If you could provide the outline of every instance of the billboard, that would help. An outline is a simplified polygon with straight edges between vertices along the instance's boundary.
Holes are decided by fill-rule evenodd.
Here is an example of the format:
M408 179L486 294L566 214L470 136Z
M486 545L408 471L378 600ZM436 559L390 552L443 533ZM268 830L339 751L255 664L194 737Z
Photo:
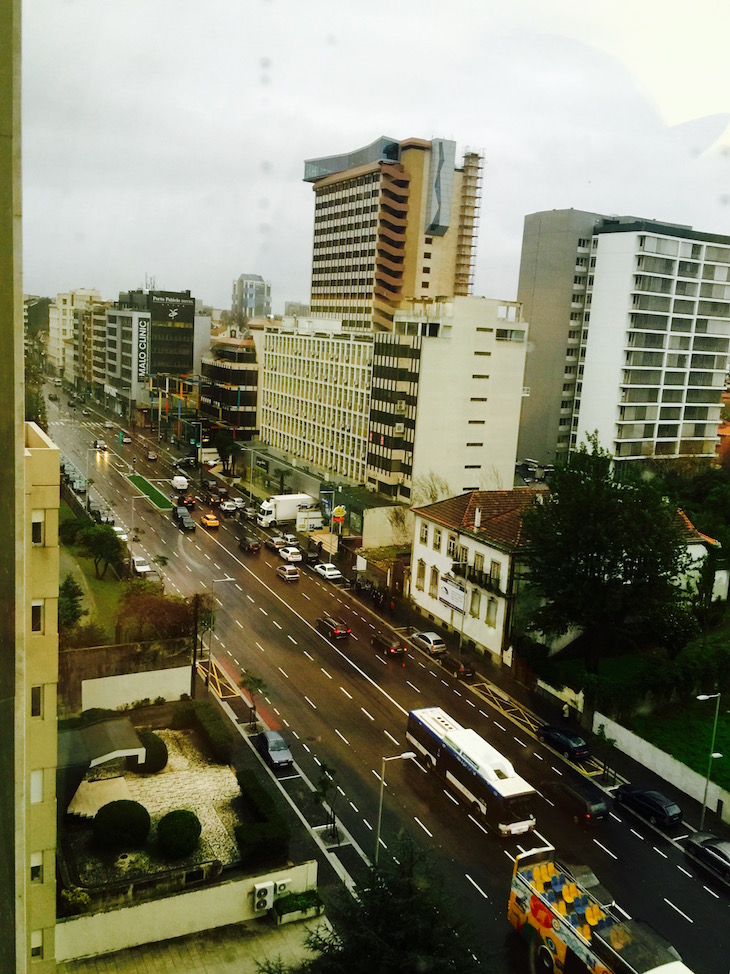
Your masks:
M463 614L465 610L465 589L452 577L442 575L440 578L438 592L438 598L441 603Z
M195 298L183 294L172 292L155 291L149 293L149 306L153 321L157 323L172 326L180 324L190 325L194 324Z
M150 329L150 319L139 317L137 325L137 380L142 381L146 380L149 374L149 351Z

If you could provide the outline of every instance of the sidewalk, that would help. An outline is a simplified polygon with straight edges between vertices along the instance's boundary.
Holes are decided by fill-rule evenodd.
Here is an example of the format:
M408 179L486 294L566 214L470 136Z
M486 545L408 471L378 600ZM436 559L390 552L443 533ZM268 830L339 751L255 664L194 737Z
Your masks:
M304 943L308 930L317 926L323 918L313 921L292 923L277 927L266 919L216 928L165 942L153 943L87 959L62 962L57 965L57 974L257 974L257 962L280 959L286 964L294 964L312 956L305 948Z

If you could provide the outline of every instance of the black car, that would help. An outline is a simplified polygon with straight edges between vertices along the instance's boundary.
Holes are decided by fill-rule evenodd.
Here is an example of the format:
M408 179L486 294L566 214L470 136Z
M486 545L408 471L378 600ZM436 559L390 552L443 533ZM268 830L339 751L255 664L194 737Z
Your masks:
M293 757L287 743L278 731L267 731L258 735L257 742L257 748L271 768L275 770L293 767Z
M557 726L545 725L537 730L538 740L548 744L569 760L585 760L590 757L590 749L585 740L572 730Z
M556 806L568 812L576 824L582 823L589 825L605 820L608 815L608 807L603 792L592 782L587 780L583 781L556 780L545 782L540 789L544 796Z
M351 634L351 629L344 622L336 620L326 614L316 620L317 629L322 633L332 639L340 639L349 637Z
M197 466L197 458L194 456L186 456L175 461L175 466L182 467L193 468Z
M182 503L178 503L177 505L172 507L172 516L174 520L179 522L182 518L190 516L188 508Z
M459 657L449 654L444 654L438 657L438 662L449 672L455 677L462 678L472 678L475 674L475 669L473 664Z
M396 656L401 658L404 665L407 652L407 648L400 639L393 634L378 632L371 637L371 645L379 652L388 657Z
M195 509L196 505L196 498L192 495L179 495L176 500L177 507L186 507L189 511Z
M693 834L686 840L685 853L693 858L713 872L726 882L730 883L730 841L706 832L698 832Z
M658 824L664 826L673 825L681 822L681 809L674 801L658 791L627 783L619 786L614 794L616 803L626 807L637 813L646 819L652 824Z
M258 538L245 535L240 537L238 543L239 549L247 553L259 553L262 547L261 542Z
M196 529L196 523L188 513L179 518L178 523L180 530L187 532L194 532Z

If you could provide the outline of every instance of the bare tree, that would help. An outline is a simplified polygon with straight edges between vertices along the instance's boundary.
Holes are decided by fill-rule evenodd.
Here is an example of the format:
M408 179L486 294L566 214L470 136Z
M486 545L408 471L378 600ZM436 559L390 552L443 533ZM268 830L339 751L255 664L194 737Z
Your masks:
M417 506L434 503L446 497L450 496L452 492L448 483L443 477L431 470L426 475L415 478L412 485L412 496L413 506Z

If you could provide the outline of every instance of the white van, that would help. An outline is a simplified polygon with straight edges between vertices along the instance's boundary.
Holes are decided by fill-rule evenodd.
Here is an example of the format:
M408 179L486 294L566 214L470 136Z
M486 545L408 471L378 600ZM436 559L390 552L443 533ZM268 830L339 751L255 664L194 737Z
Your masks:
M174 489L179 492L181 491L185 491L188 489L189 483L187 478L181 475L177 475L173 477L171 482Z

